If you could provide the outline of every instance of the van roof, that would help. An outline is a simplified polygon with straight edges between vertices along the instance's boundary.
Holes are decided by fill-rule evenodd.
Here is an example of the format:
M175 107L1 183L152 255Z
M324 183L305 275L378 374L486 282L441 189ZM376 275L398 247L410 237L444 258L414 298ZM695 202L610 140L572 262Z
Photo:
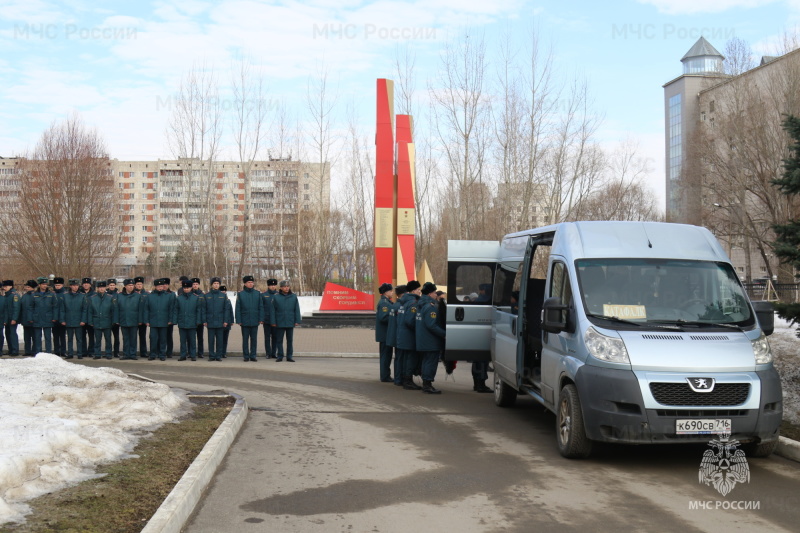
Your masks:
M571 259L622 257L686 259L691 260L729 261L727 255L711 232L703 227L681 224L650 222L612 221L582 221L578 222L567 222L505 235L503 242L513 238L548 233L555 233L551 254L562 255Z

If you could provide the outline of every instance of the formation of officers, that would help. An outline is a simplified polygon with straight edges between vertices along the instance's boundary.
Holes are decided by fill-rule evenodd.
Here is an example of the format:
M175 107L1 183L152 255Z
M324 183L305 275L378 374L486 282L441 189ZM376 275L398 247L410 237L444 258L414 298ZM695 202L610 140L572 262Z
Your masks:
M21 355L16 326L22 325L24 334L22 355L34 355L43 351L70 359L83 357L162 360L173 357L173 331L178 327L180 342L180 360L204 358L204 329L208 332L208 361L220 361L226 357L229 332L234 322L242 328L244 361L256 361L258 329L263 324L267 359L284 360L283 337L287 340L286 359L293 362L293 328L301 323L299 302L288 280L281 281L279 291L277 279L268 279L268 290L262 293L254 289L254 276L244 276L242 289L237 295L235 311L220 278L212 277L208 293L200 289L201 279L182 276L178 293L170 291L170 278L155 278L152 291L145 290L143 276L124 280L122 290L118 290L115 279L93 282L91 278L70 279L66 288L62 277L54 277L51 287L47 277L26 281L21 295L16 291L13 280L3 281L0 297L0 354L7 343L9 356Z

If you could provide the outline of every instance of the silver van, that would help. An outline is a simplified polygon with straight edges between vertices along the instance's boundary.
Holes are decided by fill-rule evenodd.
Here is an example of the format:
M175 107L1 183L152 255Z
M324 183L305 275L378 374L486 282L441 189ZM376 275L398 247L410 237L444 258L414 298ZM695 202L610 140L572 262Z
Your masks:
M710 435L723 434L740 442L749 456L767 456L776 448L782 416L782 391L767 339L774 327L772 307L768 302L750 302L731 263L715 237L705 228L680 224L628 222L568 222L507 235L500 241L449 241L446 359L492 362L494 369L494 396L497 406L511 406L519 394L527 394L555 413L558 449L563 456L573 458L589 456L593 442L629 443L708 443Z

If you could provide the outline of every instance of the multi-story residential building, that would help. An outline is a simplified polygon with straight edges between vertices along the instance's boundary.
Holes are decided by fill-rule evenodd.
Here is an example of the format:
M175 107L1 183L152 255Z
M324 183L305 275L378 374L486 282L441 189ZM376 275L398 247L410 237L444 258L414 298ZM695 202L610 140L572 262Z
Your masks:
M121 253L117 262L117 275L122 277L139 273L146 264L163 263L183 251L205 254L216 253L228 264L238 263L243 242L247 239L250 259L246 262L246 272L263 276L270 275L280 269L291 269L296 261L295 246L284 241L286 236L297 235L298 217L301 211L328 210L330 202L330 166L283 159L256 160L247 165L230 161L203 162L198 159L122 161L108 160L109 171L118 189L119 222L121 231ZM16 173L19 159L0 158L0 210L7 211L19 207L20 181ZM245 231L245 220L249 220L249 231Z

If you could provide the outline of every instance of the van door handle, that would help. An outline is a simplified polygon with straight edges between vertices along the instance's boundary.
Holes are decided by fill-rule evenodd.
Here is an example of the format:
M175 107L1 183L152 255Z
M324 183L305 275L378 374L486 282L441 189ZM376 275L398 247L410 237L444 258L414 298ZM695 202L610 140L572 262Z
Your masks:
M463 321L464 319L464 308L462 307L457 307L455 311L455 317L456 321Z
M517 321L516 316L511 319L511 329L512 335L515 335L516 337Z

